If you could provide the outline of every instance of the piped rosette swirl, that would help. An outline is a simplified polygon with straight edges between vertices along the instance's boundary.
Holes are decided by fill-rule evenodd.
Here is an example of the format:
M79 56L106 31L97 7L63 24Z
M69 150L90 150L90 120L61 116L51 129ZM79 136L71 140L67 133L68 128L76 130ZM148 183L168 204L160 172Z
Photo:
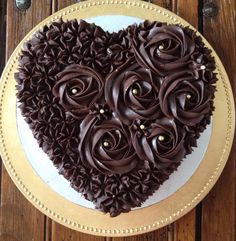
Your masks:
M141 67L136 63L129 62L121 68L119 68L107 77L105 87L105 99L107 103L120 120L124 123L128 125L132 124L134 119L147 120L153 120L159 117L160 115L159 101L158 97L160 85L160 81L159 77L151 72L150 69L146 69Z
M187 67L190 62L191 56L194 52L195 48L195 44L194 40L191 35L185 34L184 29L179 26L173 25L167 25L164 23L160 23L155 25L149 30L143 30L133 31L132 41L132 45L137 62L141 65L151 70L159 75L163 76L172 71L182 69Z
M97 118L92 115L88 115L81 124L81 128L79 150L81 159L85 166L92 167L105 174L118 173L120 174L128 172L135 168L139 161L137 156L132 145L129 131L127 127L117 118L113 117L107 120L105 118L101 121Z
M213 95L214 89L209 86L205 84L203 80L197 78L192 71L181 71L183 72L174 73L166 77L163 82L160 89L159 93L160 107L165 116L172 118L174 118L184 125L193 126L201 122L205 116L209 114L212 106L211 99Z
M103 81L101 76L95 71L89 67L79 65L71 65L57 75L57 81L53 88L52 92L53 92L54 96L59 98L59 102L66 112L72 115L76 118L84 118L96 101L102 96L103 92Z

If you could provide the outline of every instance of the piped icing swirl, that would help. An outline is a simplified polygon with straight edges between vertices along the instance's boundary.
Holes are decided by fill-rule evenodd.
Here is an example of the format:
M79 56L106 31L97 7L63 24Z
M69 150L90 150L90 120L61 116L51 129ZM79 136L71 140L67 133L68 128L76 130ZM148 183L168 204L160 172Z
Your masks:
M160 112L159 101L158 97L160 85L160 81L159 77L151 72L150 69L145 69L141 67L136 63L129 62L122 67L117 69L111 74L107 77L105 87L105 99L107 103L114 112L123 123L130 125L134 119L147 120L153 120L159 117L161 113Z
M105 174L120 173L120 174L129 172L135 168L140 161L135 153L132 145L129 131L127 127L117 118L113 117L107 120L103 120L101 121L92 115L88 115L81 124L80 128L81 130L79 138L80 138L79 150L81 159L85 166L90 166Z
M183 159L185 155L185 137L186 133L184 129L183 129L175 123L174 119L166 118L161 118L150 124L146 123L143 123L144 128L143 128L142 132L137 128L131 128L132 138L132 142L134 147L137 154L141 160L147 160L153 163L158 169L163 170L171 166L179 166L179 160Z
M194 40L184 30L184 29L176 25L168 25L161 23L159 23L149 30L142 30L134 31L132 38L132 45L135 55L137 61L140 65L150 69L154 72L161 76L163 76L172 71L177 69L186 68L190 62L191 55L195 52L195 45Z
M180 123L184 125L193 126L201 122L206 114L210 113L211 107L211 100L213 93L214 89L205 84L203 80L199 79L195 76L193 72L189 71L184 71L175 73L166 77L163 82L160 89L159 94L160 106L163 113L168 117L177 119Z
M97 72L92 69L88 67L75 64L76 65L71 65L66 68L56 76L56 83L53 88L52 92L54 96L59 98L59 103L64 107L65 111L71 114L77 118L84 118L85 115L89 113L89 111L93 106L96 101L103 95L103 80L101 76Z

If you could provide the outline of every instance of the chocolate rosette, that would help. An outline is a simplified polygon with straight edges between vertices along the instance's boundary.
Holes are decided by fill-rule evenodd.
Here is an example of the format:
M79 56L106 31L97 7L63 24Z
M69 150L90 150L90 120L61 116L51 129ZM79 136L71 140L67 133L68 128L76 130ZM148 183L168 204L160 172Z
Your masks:
M160 116L160 112L158 96L159 90L160 80L157 75L154 75L149 69L145 69L136 64L127 63L126 65L118 69L108 76L106 80L105 89L105 99L107 103L121 121L127 125L130 125L134 119L146 120L149 119L154 120Z
M80 128L80 143L78 148L81 156L81 161L88 167L92 167L105 174L109 174L120 173L120 174L129 172L135 168L138 164L139 160L135 152L131 143L129 130L118 118L113 117L108 120L105 119L101 121L96 116L92 115L87 115L85 119L82 122Z
M212 109L212 100L215 88L210 85L206 85L203 80L197 79L193 72L189 71L184 71L167 76L164 80L161 86L159 93L160 106L162 111L167 117L171 118L173 117L178 120L181 124L190 126L194 126L199 123L203 120L205 116L210 114Z
M137 154L141 160L146 160L152 163L160 170L167 170L171 169L170 173L178 166L185 155L185 137L186 133L184 129L177 125L174 119L164 118L160 118L153 123L148 126L143 125L142 131L136 128L131 128L132 142ZM145 127L148 130L143 131ZM146 133L149 132L149 134Z
M66 111L74 117L79 119L84 118L96 101L100 98L103 93L103 81L100 75L92 69L88 67L79 65L71 65L57 75L57 80L55 85L52 91L54 96L59 98L59 102L63 107Z
M149 68L153 71L159 75L163 76L167 73L179 69L186 67L190 62L190 58L195 49L195 43L193 38L184 31L184 29L179 26L175 25L170 25L162 24L158 23L149 30L141 30L135 31L131 35L132 45L137 62L142 66Z

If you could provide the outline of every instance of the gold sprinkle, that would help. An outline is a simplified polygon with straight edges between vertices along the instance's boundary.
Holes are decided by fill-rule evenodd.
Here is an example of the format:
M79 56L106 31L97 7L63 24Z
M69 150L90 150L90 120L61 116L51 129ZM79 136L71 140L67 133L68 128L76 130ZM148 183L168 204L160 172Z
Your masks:
M138 89L133 89L132 92L135 96L136 95L138 94Z
M203 70L207 69L206 68L206 66L205 65L201 65L200 69Z
M100 114L104 114L105 112L105 110L104 109L100 109L99 113L100 111Z
M141 130L145 129L145 125L141 124L140 127Z
M165 138L163 135L159 135L158 138L158 140L162 142L163 140L164 142Z
M191 99L192 96L189 94L187 94L186 97L187 99Z

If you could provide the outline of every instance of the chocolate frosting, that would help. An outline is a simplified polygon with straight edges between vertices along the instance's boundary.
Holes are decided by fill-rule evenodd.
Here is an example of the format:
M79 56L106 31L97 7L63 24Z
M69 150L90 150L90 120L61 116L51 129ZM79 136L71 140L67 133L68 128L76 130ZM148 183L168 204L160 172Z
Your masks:
M145 21L139 25L131 25L117 33L106 32L94 24L75 20L65 21L61 20L44 27L25 43L19 61L19 71L15 74L18 101L22 114L29 125L40 146L48 155L61 174L70 181L72 187L95 204L97 209L108 213L113 217L140 205L176 170L184 156L192 152L192 147L197 145L196 141L209 123L214 109L213 102L217 77L214 72L215 62L209 49L205 47L201 38L191 29L159 22Z
M120 66L122 65L128 60L133 57L132 49L131 48L131 44L128 37L127 32L128 31L122 30L121 30L117 33L107 33L108 37L107 36L108 41L107 45L109 46L107 49L107 53L109 57L110 65L110 71L108 72L112 73L115 70Z
M160 106L164 114L168 117L173 117L185 125L193 126L199 123L203 120L204 116L210 112L211 106L210 101L212 97L212 92L213 90L200 79L197 79L193 72L189 71L185 71L176 73L175 73L166 77L163 82L161 86L159 94ZM191 97L188 99L187 97Z
M130 140L130 134L128 128L117 118L113 117L110 119L101 121L92 115L88 115L81 124L80 128L81 130L79 138L80 138L79 150L82 162L86 165L89 165L94 168L105 174L114 173L126 173L130 171L135 168L138 162L140 162L134 150ZM104 147L104 143L108 145Z
M149 68L156 73L161 76L163 76L172 71L186 67L189 63L191 55L195 51L195 46L194 39L191 39L189 35L187 35L181 27L174 25L159 24L147 31L137 31L132 38L132 44L137 62L142 66Z
M138 155L141 160L147 160L153 163L158 169L162 170L171 166L178 165L179 161L183 159L185 155L185 147L184 143L185 135L185 130L178 126L176 124L174 120L169 118L160 118L150 125L148 125L145 122L146 131L142 130L142 132L137 128L131 128L132 136L132 142L135 149ZM159 140L159 137L163 137L163 140Z
M136 63L128 62L127 64L117 69L111 74L107 77L105 87L105 99L107 103L114 112L122 122L128 125L131 124L134 119L147 120L153 120L159 117L160 115L159 99L158 98L160 83L158 76L154 75L149 69L145 69L141 67Z
M75 64L69 66L66 68L56 76L56 83L53 88L52 92L54 96L59 98L59 102L65 110L77 118L83 118L89 111L93 106L96 101L100 98L103 93L103 80L101 76L97 72L90 68L85 66L77 65L79 64ZM75 93L72 92L75 91Z

